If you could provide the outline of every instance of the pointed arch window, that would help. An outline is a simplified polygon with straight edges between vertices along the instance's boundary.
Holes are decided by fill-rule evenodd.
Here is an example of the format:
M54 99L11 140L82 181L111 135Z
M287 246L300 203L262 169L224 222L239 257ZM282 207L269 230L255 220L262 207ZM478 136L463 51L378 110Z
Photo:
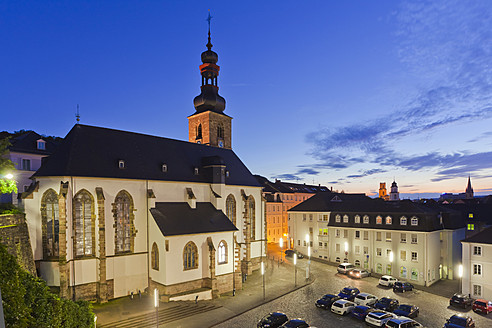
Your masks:
M219 243L218 248L218 264L226 264L227 262L227 243L223 240Z
M202 126L200 123L197 128L196 139L202 139Z
M186 245L183 252L183 264L184 270L189 270L198 268L198 251L197 247L194 242L190 241Z
M41 202L42 227L43 235L43 252L44 258L57 257L59 256L59 213L58 194L52 189L48 189L43 195Z
M157 244L154 242L152 246L151 255L151 263L152 269L159 271L159 252Z
M248 201L247 207L248 211L248 219L250 224L251 230L251 236L250 234L251 240L255 240L256 231L256 227L255 208L255 201L253 196L249 196Z
M226 203L226 214L227 216L236 227L236 202L234 196L231 194L227 196Z
M87 190L81 190L75 195L74 200L73 222L75 235L74 244L75 256L94 256L95 233L94 220L95 220L94 211L94 204L93 197Z
M125 191L120 191L116 197L113 206L115 234L115 253L119 253L132 252L134 243L133 224L134 215L133 214L133 200L129 193Z

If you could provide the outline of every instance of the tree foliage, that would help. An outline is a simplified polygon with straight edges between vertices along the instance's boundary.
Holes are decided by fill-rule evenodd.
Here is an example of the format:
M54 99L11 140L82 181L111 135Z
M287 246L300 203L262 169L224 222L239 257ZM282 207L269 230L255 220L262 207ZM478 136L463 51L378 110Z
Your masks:
M17 186L15 180L6 179L5 176L7 173L15 171L15 166L8 157L8 153L9 149L7 148L10 146L9 137L0 140L0 194L15 192L17 192Z
M74 302L70 300L61 299L49 291L49 289L44 281L31 275L26 271L21 268L14 257L8 253L6 247L0 243L0 286L3 304L6 327L26 328L37 327L56 328L54 327L81 328L87 328L94 327L94 315L91 309L90 303L83 301Z

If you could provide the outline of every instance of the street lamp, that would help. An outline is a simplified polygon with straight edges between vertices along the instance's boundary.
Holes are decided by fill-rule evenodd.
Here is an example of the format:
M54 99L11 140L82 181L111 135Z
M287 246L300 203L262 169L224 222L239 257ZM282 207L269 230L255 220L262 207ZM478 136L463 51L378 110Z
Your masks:
M297 265L296 267L297 261L297 255L298 254L294 253L294 259L295 275L295 288L297 285Z
M459 291L461 294L462 290L462 282L463 270L463 266L461 263L458 268L458 275L460 279L459 286Z
M265 273L264 262L261 262L261 272L263 284L263 298L265 301Z
M9 180L13 179L14 175L13 177L13 174L9 173L5 175L6 179L10 179Z
M310 267L311 259L310 261L311 255L311 248L312 247L308 246L308 265L306 279L309 279L310 273Z
M280 238L279 243L281 254L281 263L283 260L283 238Z
M159 327L159 315L158 311L159 303L159 294L157 288L155 288L154 291L154 306L156 310L156 326Z
M97 315L95 315L94 318L94 328L98 327L97 326Z

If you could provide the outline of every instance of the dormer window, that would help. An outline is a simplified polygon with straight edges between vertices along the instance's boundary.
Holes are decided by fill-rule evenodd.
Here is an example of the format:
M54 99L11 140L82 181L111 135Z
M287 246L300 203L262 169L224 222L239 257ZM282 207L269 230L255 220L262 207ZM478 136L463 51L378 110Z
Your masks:
M118 167L121 169L125 169L125 161L123 160L119 160L118 163Z
M230 172L227 170L225 171L225 175L228 179L230 175Z
M162 164L162 168L161 166L162 172L167 172L168 170L167 164Z
M40 150L45 150L46 148L46 142L44 140L40 139L38 140L37 141L37 149Z
M200 168L196 167L194 169L194 175L199 175L199 169Z

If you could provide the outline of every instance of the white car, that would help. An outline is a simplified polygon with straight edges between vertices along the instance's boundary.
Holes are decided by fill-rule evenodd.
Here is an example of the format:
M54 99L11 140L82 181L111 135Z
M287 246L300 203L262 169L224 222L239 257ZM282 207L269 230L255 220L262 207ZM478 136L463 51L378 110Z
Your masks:
M366 316L365 321L368 325L378 327L385 327L386 322L392 319L397 317L398 316L392 313L380 310L376 310L376 311L371 312Z
M379 283L379 285L390 287L391 287L395 284L394 283L398 281L398 279L388 275L384 275L380 278Z
M386 328L414 328L412 327L419 328L423 328L423 326L419 323L409 318L403 317L399 317L397 318L393 318L386 322L385 327Z
M341 315L344 315L351 312L354 308L356 305L355 303L347 300L337 300L332 304L331 308L331 312Z
M360 293L354 298L354 302L358 305L372 306L377 302L378 298L374 295L367 293Z

